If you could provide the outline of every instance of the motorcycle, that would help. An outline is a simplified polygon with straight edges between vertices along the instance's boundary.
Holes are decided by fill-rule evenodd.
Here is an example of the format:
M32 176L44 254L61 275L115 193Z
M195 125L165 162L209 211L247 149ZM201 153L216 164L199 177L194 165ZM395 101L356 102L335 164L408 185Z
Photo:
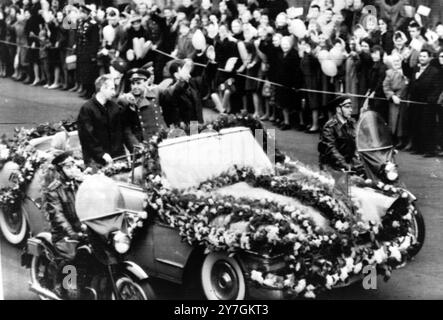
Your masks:
M76 255L73 261L65 262L51 241L51 233L43 232L27 240L27 245L22 256L22 265L30 269L30 290L38 294L42 300L71 300L75 299L88 300L106 300L110 299L121 300L149 300L155 298L154 293L148 281L140 282L131 270L131 265L121 260L118 250L114 249L115 244L120 241L125 245L126 243L121 231L117 230L110 233L106 241L92 229L87 221L81 226L87 232L87 237L83 236L77 246Z
M362 161L367 178L376 181L381 181L384 183L393 184L397 183L399 178L398 169L395 159L396 152L393 145L392 136L389 128L380 115L373 111L367 111L362 114L357 125L356 134L356 141L357 151Z
M358 153L365 170L366 177L376 182L380 182L396 186L406 192L413 201L415 209L413 228L414 234L419 244L411 252L412 257L420 251L425 239L425 226L424 219L417 206L416 202L416 198L399 180L398 166L395 160L396 150L394 149L391 132L388 126L379 114L373 111L366 111L361 116L356 129L356 145Z

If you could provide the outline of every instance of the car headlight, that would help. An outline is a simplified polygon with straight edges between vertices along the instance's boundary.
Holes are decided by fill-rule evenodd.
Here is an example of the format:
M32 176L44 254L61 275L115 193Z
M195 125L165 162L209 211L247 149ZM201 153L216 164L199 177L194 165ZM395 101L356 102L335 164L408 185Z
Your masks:
M385 172L387 180L393 182L397 180L399 175L398 174L397 166L392 162L388 162L385 167Z
M120 231L118 231L114 234L113 238L113 242L115 250L120 254L124 254L125 253L129 250L130 246L130 239L128 235L127 234Z

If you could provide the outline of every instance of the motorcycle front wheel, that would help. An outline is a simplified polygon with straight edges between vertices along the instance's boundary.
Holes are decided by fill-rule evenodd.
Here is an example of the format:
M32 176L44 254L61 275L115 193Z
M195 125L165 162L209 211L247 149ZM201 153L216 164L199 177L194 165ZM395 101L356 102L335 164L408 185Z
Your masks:
M119 294L121 300L155 300L156 296L149 281L148 280L140 281L135 280L131 275L123 274L117 277L116 283L116 287ZM112 294L112 299L115 300L115 294Z
M54 278L50 273L51 263L48 258L44 254L39 256L33 256L31 263L30 271L31 281L32 284L37 284L42 288L50 290L54 289L55 285L54 281L49 280ZM48 300L48 298L42 295L38 295L41 300Z
M413 257L418 254L418 253L421 249L424 243L425 239L425 234L426 232L424 219L420 211L414 202L413 207L414 205L414 211L412 223L412 227L413 233L417 241L417 242L409 252L410 256Z

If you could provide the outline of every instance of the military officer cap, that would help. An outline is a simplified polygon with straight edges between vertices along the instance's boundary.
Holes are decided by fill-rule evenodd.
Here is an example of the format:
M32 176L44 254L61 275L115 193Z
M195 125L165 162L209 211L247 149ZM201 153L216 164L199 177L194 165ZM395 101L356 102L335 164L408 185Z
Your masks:
M128 71L128 76L129 80L143 79L146 80L150 78L151 77L151 73L147 70L140 68L134 68Z
M58 166L60 167L66 164L74 161L74 159L72 156L72 152L70 151L66 151L56 156L51 162L52 165Z
M129 20L130 23L132 24L136 22L140 22L142 21L142 17L139 15L133 15Z
M88 14L90 14L92 12L91 8L90 8L87 6L83 4L80 4L79 8L81 8L79 9L87 13Z
M329 102L326 106L327 109L332 112L335 113L337 107L343 107L348 105L352 105L352 101L350 96L345 94L344 95L340 95L334 99Z

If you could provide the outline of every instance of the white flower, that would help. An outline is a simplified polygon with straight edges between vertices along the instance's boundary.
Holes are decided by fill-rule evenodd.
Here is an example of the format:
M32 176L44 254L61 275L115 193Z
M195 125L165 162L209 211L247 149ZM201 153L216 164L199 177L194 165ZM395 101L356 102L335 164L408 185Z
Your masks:
M243 233L240 239L240 246L242 249L246 249L249 250L250 248L250 241L249 243L250 239L249 236L245 233Z
M389 247L390 256L397 260L398 262L402 262L401 261L402 256L400 250L396 247Z
M153 180L153 182L157 184L157 183L161 183L161 177L158 175L157 174Z
M312 291L307 291L304 295L305 298L309 298L314 299L316 296L314 292Z
M344 222L344 223L339 220L339 221L336 222L335 227L338 231L345 231L349 228L349 224L348 222Z
M333 276L332 274L332 277L335 283L337 283L340 279L340 278L338 274L334 274Z
M350 272L352 272L354 265L354 259L351 257L349 257L345 259L347 271Z
M276 287L277 283L277 276L275 275L268 274L266 277L266 278L263 283L264 284L270 287Z
M340 269L340 280L344 282L349 276L347 267L346 266Z
M302 280L299 280L297 284L294 288L294 291L297 293L301 293L306 287L306 280L304 279L300 279Z
M283 215L279 212L275 214L274 213L274 218L279 221L279 220L283 220L284 219Z
M264 280L263 277L262 273L258 271L254 270L252 270L251 275L251 280L255 281L261 284L262 284Z
M400 227L400 222L398 221L393 221L392 223L392 227L396 228Z
M5 159L9 157L10 151L6 146L7 145L1 144L0 145L0 159Z
M409 213L407 214L401 218L404 220L412 220L412 216L411 213Z
M286 240L291 242L296 240L297 238L297 236L293 233L288 233L285 237Z
M377 249L379 250L374 251L374 255L373 257L377 264L381 264L387 257L387 255L383 248Z
M233 244L235 244L237 237L235 233L229 232L225 232L224 234L225 242L229 247L233 246Z
M360 273L362 269L363 266L361 262L357 264L354 266L354 268L353 272L356 274Z
M332 287L335 283L334 279L331 275L327 275L326 278L326 288L331 289Z
M268 242L272 243L277 242L278 242L280 238L279 239L278 233L279 235L279 227L272 225L266 227Z
M292 286L294 282L294 278L295 278L293 274L292 274L288 276L287 277L284 281L283 285L285 286L283 287L288 287Z
M296 262L298 263L295 265L295 271L299 271L301 269L301 265L300 262Z
M411 245L411 237L407 236L406 236L401 244L399 248L400 250L404 250L408 249Z

